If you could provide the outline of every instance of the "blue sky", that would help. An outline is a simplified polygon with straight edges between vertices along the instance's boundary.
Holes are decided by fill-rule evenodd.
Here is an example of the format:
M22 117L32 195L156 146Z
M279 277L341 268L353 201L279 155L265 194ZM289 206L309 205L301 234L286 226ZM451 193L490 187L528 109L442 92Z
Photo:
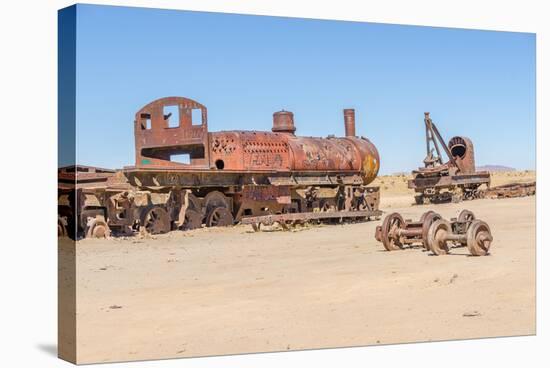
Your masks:
M535 34L272 17L85 5L77 5L77 162L82 164L116 168L134 164L133 120L135 112L148 102L161 97L177 95L192 98L207 106L210 131L238 129L270 130L272 122L272 113L283 108L294 112L298 135L323 136L330 134L344 135L342 108L356 108L357 134L370 138L380 151L382 174L405 171L418 167L425 155L423 112L428 110L446 140L455 135L468 135L476 145L476 164L500 164L522 169L535 169Z

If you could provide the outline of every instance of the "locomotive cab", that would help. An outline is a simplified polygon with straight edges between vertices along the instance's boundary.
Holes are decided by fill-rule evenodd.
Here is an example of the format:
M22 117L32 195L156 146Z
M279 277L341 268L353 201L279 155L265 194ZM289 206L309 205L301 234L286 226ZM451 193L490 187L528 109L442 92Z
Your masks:
M151 102L136 113L134 125L136 154L136 168L171 168L175 169L192 167L197 168L207 168L209 163L207 112L206 107L199 103L190 99L181 97L167 97Z

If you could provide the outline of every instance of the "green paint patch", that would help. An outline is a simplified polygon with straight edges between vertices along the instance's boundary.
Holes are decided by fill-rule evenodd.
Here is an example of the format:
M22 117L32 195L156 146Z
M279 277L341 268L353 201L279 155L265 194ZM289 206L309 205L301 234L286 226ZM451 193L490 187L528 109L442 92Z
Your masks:
M148 159L142 159L141 162L143 165L147 165L151 164L151 161Z

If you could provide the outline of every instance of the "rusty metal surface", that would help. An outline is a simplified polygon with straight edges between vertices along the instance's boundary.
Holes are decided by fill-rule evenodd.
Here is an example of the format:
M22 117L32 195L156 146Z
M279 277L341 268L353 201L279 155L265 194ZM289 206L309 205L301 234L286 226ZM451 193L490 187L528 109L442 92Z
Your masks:
M190 99L181 97L168 97L151 102L138 111L135 116L134 127L136 155L136 167L170 167L186 165L170 161L171 155L186 153L190 155L190 166L209 168L209 142L207 116L207 108L199 103ZM175 106L179 113L177 117L164 114L164 107ZM193 121L193 110L200 112L200 121Z
M313 172L326 171L361 174L367 184L375 178L379 169L379 155L374 145L365 137L355 137L355 124L354 109L344 109L344 119L346 131L346 138L333 138L300 137L293 135L296 129L292 112L280 111L273 114L273 123L272 132L262 131L237 131L208 132L206 108L197 102L186 98L170 97L157 100L143 107L136 115L134 127L136 147L136 159L135 168L140 169L180 170L201 172L214 170L222 172ZM176 106L179 112L179 119L176 124L170 122L174 117L163 114L164 107ZM191 123L191 113L193 109L200 110L202 117L201 125ZM173 155L189 154L189 163L172 161Z
M356 136L355 131L355 110L353 109L344 109L345 134L346 137L354 137Z
M296 130L294 123L294 117L292 112L282 110L273 114L273 123L272 132L277 133L285 133L294 134Z
M452 175L425 177L417 177L416 179L408 181L408 187L411 189L421 189L426 187L439 188L448 188L453 186L473 184L485 184L489 182L491 174L483 172L479 172L469 175Z
M536 194L536 182L532 182L522 183L513 183L489 188L484 191L484 196L488 198L510 198L528 196Z

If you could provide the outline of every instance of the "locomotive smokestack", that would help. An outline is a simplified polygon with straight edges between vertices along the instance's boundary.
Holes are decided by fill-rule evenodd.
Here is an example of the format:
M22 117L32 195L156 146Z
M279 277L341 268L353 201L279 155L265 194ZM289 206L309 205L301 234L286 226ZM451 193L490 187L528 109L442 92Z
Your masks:
M272 132L286 133L293 134L296 130L295 125L294 127L293 113L288 111L283 110L273 113L273 123Z
M344 112L345 132L345 136L348 137L356 136L355 131L355 110L353 109L344 109L343 112Z

